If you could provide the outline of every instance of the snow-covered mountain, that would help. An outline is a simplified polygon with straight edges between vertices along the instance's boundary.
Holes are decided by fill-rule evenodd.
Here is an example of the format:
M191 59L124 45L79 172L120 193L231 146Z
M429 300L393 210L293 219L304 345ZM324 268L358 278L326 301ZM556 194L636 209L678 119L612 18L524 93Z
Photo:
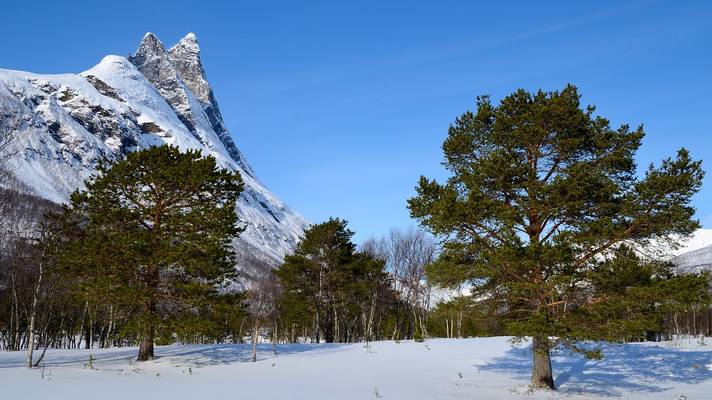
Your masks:
M691 236L682 242L680 247L671 251L671 254L676 257L682 255L686 253L692 252L712 245L712 229L700 228L695 231Z
M678 247L672 248L666 241L654 242L652 243L644 250L643 255L654 258L660 258L671 261L675 266L678 273L697 273L705 270L712 271L712 229L701 228L697 230L689 237L681 241Z
M127 58L109 55L93 68L78 74L43 75L0 69L0 129L13 132L13 147L16 152L10 162L10 168L19 187L55 202L65 201L73 190L83 186L84 180L94 171L98 161L103 158L115 159L133 150L166 143L185 149L198 149L215 157L221 166L240 172L245 183L245 189L236 211L247 227L236 245L244 252L249 252L273 264L293 249L307 223L299 214L291 210L261 183L228 132L202 65L197 37L191 33L167 50L153 33L146 33L135 54Z
M682 273L696 273L704 271L708 271L712 272L712 245L710 245L699 249L684 253L673 258L672 261L676 266L678 271Z
M697 273L703 271L708 271L712 272L712 229L698 229L690 239L685 242L684 246L673 253L675 255L670 259L675 265L679 273Z

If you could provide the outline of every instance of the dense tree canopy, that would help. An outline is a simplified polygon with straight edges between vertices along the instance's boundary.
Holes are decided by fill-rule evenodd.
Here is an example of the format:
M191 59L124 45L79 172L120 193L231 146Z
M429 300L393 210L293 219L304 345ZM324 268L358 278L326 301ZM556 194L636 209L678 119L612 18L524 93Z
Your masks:
M532 384L537 387L553 387L549 350L559 343L575 348L572 339L610 338L605 327L573 316L593 312L606 305L612 308L621 297L600 293L605 287L602 272L592 273L602 258L610 257L623 243L640 249L652 239L674 241L693 232L698 226L690 200L700 187L703 175L700 162L693 160L686 149L679 150L676 157L665 159L658 167L650 165L642 178L638 176L635 155L644 136L643 127L631 130L627 125L614 129L605 118L594 115L594 107L582 107L577 89L571 85L560 91L531 93L520 90L505 98L495 107L487 96L478 98L476 112L466 112L450 126L443 148L445 156L444 165L452 176L443 184L421 177L416 196L408 201L412 216L444 241L443 253L428 271L430 279L444 286L468 282L473 285L473 295L496 309L505 310L513 334L533 336L534 362ZM652 274L631 277L632 289Z
M170 317L187 311L193 312L209 305L211 300L218 297L220 287L228 283L235 274L231 241L240 231L235 210L236 201L243 187L239 174L218 168L213 157L203 157L199 151L180 152L176 147L160 146L132 153L122 160L99 166L98 173L87 182L86 190L73 193L64 217L66 229L73 229L75 239L69 242L61 256L62 264L71 275L79 278L83 290L88 296L111 302L114 306L132 310L136 316L134 320L143 337L139 354L140 361L152 358L154 336L157 325L170 322Z
M314 321L315 340L319 341L321 334L326 342L344 342L353 341L363 338L369 339L374 330L376 313L380 313L384 301L389 301L392 297L388 276L384 270L384 262L365 253L356 252L356 246L350 241L354 233L347 228L347 222L340 219L330 219L324 223L316 224L307 229L294 254L286 256L284 264L275 271L284 290L284 304L291 308L291 313L298 312L302 316Z

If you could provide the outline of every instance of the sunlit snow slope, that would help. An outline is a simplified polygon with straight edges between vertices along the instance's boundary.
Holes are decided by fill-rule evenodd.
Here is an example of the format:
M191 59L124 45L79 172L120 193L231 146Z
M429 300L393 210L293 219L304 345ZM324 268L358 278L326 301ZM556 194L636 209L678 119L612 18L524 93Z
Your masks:
M247 227L237 245L271 264L279 262L285 254L293 249L307 222L272 194L257 178L227 130L202 65L198 43L194 34L189 34L169 50L152 34L147 33L135 54L128 58L108 55L96 66L79 74L42 75L0 69L0 127L14 132L13 148L17 151L11 162L11 168L18 185L29 191L55 202L65 201L73 190L80 188L102 158L115 159L133 150L166 143L184 149L198 149L215 157L221 166L240 172L245 183L245 190L237 207L238 214Z
M685 247L679 250L672 261L676 266L679 272L686 273L696 273L704 271L712 271L712 229L699 229L687 243Z

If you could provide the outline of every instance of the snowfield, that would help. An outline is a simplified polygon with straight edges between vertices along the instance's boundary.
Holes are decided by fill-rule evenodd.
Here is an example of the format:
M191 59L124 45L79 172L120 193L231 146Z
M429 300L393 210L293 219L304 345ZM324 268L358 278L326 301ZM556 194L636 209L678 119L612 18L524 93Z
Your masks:
M278 345L276 357L270 344L259 345L258 362L250 363L251 345L177 345L157 347L157 361L135 363L136 348L48 351L42 368L30 370L23 367L25 352L0 352L0 399L72 399L89 398L112 399L584 399L611 398L636 399L709 399L712 393L712 342L702 343L695 338L671 342L616 345L604 345L605 359L598 361L587 361L576 355L560 352L554 358L555 379L559 392L529 392L527 386L531 362L528 344L512 347L507 337L465 339L432 339L424 343L406 342L376 342L369 344L298 344ZM87 366L91 354L93 368Z

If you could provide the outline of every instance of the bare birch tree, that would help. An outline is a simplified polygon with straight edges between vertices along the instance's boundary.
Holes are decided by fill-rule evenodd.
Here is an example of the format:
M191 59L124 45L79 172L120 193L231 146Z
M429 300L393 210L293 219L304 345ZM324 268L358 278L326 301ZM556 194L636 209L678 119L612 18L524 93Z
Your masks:
M392 275L394 288L407 308L407 310L398 310L398 321L395 325L392 338L396 340L400 336L414 338L418 332L423 337L427 337L427 312L430 307L431 289L425 278L425 266L434 260L437 250L437 246L435 240L425 232L419 229L411 228L405 231L397 229L392 230L386 238L367 240L362 246L361 250L385 261L388 272Z
M273 326L275 325L273 320L277 309L277 301L279 294L279 287L273 274L269 273L257 277L248 291L248 311L252 319L252 362L256 362L257 358L257 345L260 333L260 328L262 325Z

